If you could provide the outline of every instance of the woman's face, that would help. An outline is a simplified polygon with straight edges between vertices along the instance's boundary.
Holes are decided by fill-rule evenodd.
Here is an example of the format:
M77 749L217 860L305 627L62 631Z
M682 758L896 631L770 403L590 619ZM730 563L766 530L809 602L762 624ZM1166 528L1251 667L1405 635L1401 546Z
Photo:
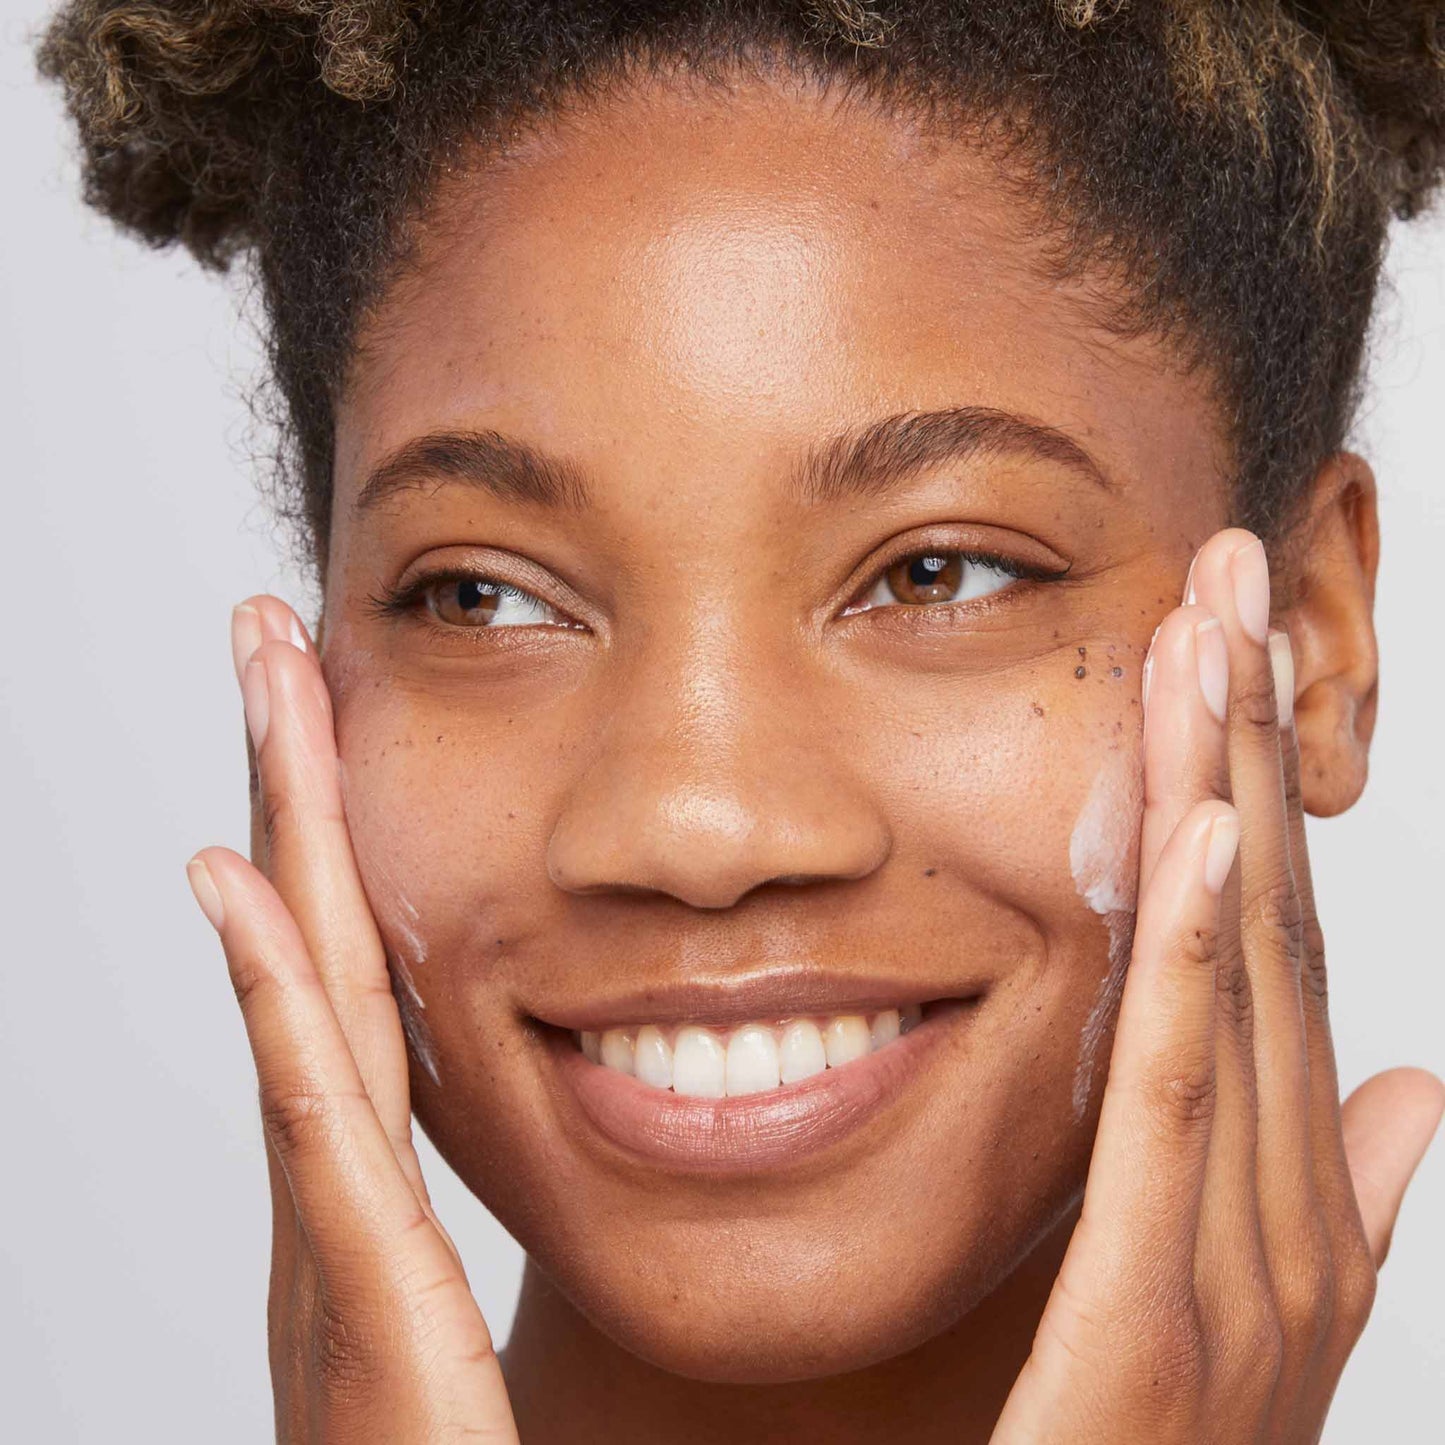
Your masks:
M1049 279L1041 236L981 151L813 97L747 84L729 97L668 87L611 100L521 142L507 163L451 175L408 271L373 318L341 413L324 629L351 827L413 1038L416 1110L444 1156L583 1313L630 1350L686 1376L757 1381L834 1374L899 1352L945 1329L1009 1275L1082 1190L1131 916L1142 656L1199 542L1224 520L1225 444L1204 384L1150 339L1120 340L1095 325L1096 287ZM691 1089L768 1081L768 1043L755 1034L725 1053L736 1026L852 1017L923 1003L923 1023L875 1051L849 1022L830 1026L836 1067L786 1087L716 1099L668 1092L584 1057L574 1031L658 1025ZM800 1029L786 1055L807 1068L814 1038Z

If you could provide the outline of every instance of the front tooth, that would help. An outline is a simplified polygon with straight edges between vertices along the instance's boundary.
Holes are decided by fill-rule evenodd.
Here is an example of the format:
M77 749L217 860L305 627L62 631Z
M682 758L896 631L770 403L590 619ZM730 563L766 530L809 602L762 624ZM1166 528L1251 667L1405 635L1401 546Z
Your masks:
M632 1035L621 1029L609 1029L602 1034L600 1046L602 1064L628 1075L635 1073L634 1049Z
M780 1080L779 1050L771 1029L754 1024L737 1029L729 1039L726 1051L725 1085L728 1096L754 1093L778 1087Z
M822 1072L828 1066L822 1035L811 1020L801 1020L791 1024L784 1030L779 1048L780 1076L782 1084L789 1084Z
M601 1063L600 1036L596 1031L581 1031L581 1049L585 1057L593 1063Z
M868 1055L872 1047L870 1033L866 1019L861 1016L846 1015L833 1018L827 1024L823 1032L823 1039L828 1067L837 1067Z
M673 1052L662 1032L656 1026L648 1025L641 1028L637 1036L635 1048L635 1061L636 1077L643 1082L661 1089L670 1089L673 1084Z
M900 1031L900 1012L896 1009L887 1009L880 1012L873 1017L870 1032L872 1049L876 1051L898 1038Z
M721 1099L726 1093L726 1056L723 1046L710 1030L693 1026L686 1026L678 1031L673 1049L673 1088L678 1095Z
M922 1020L922 1005L914 1003L904 1006L900 1011L900 1032L905 1033L918 1025Z

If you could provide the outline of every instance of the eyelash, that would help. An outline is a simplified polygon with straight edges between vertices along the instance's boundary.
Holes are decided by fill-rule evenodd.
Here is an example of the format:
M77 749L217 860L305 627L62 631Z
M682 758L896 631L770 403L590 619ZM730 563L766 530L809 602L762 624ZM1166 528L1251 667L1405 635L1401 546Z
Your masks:
M463 569L442 569L421 575L402 587L386 587L366 600L374 616L390 619L407 618L423 610L427 589L443 584L467 582L484 583L504 597L538 602L553 611L559 611L539 596L482 572ZM1053 569L1036 566L994 553L964 548L923 547L899 554L881 563L855 596L867 595L894 566L932 556L960 557L966 564L1000 571L1016 581L1044 582L1061 580L1069 569ZM923 604L894 603L879 607L857 609L853 616L865 611L893 610L917 612L956 612L977 605L966 601ZM465 628L449 626L428 619L426 624L446 631L510 631L514 628ZM1011 585L999 591L1013 590Z

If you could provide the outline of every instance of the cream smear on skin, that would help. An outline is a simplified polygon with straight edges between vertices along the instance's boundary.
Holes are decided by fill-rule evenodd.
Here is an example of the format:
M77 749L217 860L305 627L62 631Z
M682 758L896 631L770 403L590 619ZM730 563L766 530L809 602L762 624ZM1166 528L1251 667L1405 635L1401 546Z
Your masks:
M358 855L357 864L383 940L392 988L407 1046L435 1085L440 1083L434 1039L422 1014L426 1005L416 985L413 970L418 969L427 961L427 947L419 931L420 917L417 909L405 896L388 870L372 858L364 863ZM337 761L344 810L350 819L345 765Z
M1143 811L1142 778L1134 752L1122 750L1110 754L1099 768L1070 840L1070 867L1077 890L1089 908L1102 917L1109 937L1108 969L1081 1033L1080 1055L1075 1074L1072 1099L1075 1120L1081 1121L1086 1111L1100 1051L1118 1009L1132 948L1138 889L1139 837Z

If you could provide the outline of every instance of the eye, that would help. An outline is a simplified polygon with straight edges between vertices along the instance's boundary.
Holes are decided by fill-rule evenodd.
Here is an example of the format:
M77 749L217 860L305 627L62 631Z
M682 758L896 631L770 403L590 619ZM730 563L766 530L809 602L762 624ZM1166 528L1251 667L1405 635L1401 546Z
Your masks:
M854 612L892 605L921 606L934 603L955 604L982 598L1003 589L1022 575L1020 570L1001 558L956 551L929 551L902 558L888 567L864 595L846 610Z
M413 595L437 621L447 626L471 629L544 625L571 625L563 615L534 595L514 586L478 576L436 577L419 583Z

